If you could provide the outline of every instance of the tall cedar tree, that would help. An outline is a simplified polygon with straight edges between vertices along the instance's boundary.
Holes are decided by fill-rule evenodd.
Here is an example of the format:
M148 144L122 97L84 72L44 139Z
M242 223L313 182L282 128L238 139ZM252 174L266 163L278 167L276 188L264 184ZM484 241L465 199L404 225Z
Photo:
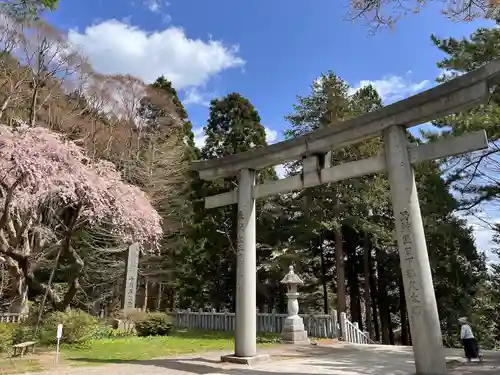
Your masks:
M197 302L201 308L211 304L214 309L235 309L236 244L237 210L236 205L207 210L203 209L203 200L198 200L196 210L195 232L198 242L194 244L192 266L197 272L191 275L189 279L193 295L197 290L199 295ZM232 93L222 98L213 100L210 106L210 114L207 124L204 129L207 141L201 151L201 158L206 159L212 159L231 155L267 145L265 127L261 124L260 116L249 100L236 93ZM237 184L237 177L208 182L198 181L197 194L201 198L234 189ZM258 181L275 177L272 170L259 171ZM259 214L257 233L261 236L262 226ZM257 211L262 206L259 201ZM185 300L186 305L190 302Z

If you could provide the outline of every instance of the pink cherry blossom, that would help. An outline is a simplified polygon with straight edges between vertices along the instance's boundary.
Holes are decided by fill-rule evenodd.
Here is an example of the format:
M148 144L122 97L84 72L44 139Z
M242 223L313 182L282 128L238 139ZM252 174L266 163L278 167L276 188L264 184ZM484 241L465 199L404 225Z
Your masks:
M61 135L42 127L24 127L12 128L0 125L0 181L9 186L24 175L21 185L15 189L12 205L13 209L22 214L30 213L34 215L33 209L42 203L55 198L67 204L81 204L82 208L79 221L86 220L90 225L100 222L111 223L113 233L126 243L137 242L150 249L157 245L162 233L161 218L151 204L145 193L135 186L125 183L112 163L105 161L92 161L81 148ZM0 212L3 208L5 197L0 197Z

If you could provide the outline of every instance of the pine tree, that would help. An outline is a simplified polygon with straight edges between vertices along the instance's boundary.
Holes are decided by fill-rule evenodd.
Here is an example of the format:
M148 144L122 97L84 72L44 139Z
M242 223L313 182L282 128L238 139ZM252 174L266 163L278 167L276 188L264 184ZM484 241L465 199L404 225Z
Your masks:
M316 283L310 282L311 292L320 286L321 292L314 293L322 297L322 305L325 312L333 306L329 294L332 276L330 270L335 265L337 279L336 288L337 294L335 298L338 312L346 311L345 278L345 270L347 272L350 295L350 309L352 318L362 325L359 281L359 268L364 269L364 262L360 260L357 251L359 238L358 217L366 215L367 205L360 204L364 199L358 192L367 191L369 185L374 182L369 176L355 181L343 181L333 184L307 189L292 196L290 203L305 213L293 215L300 218L300 222L295 220L296 228L308 228L300 236L296 236L294 246L304 249L305 257L309 259L308 266L311 277ZM295 112L287 117L292 126L286 133L287 137L292 138L336 123L381 107L381 99L372 87L363 88L353 95L349 95L349 86L331 71L321 75L312 85L310 96L298 97L298 104L294 106ZM336 165L372 155L379 141L376 140L351 147L335 150L328 155L327 163ZM288 174L300 173L300 164L296 162L288 164ZM294 200L304 204L292 203Z
M462 208L469 209L475 208L481 203L487 201L493 204L497 203L500 196L500 187L495 176L500 170L498 166L500 149L498 141L500 137L500 91L497 87L492 93L488 102L467 111L448 116L432 123L441 129L444 136L453 135L457 136L472 131L486 129L490 143L489 149L476 153L449 159L448 167L454 166L449 173L448 179L461 196ZM453 38L441 39L433 35L432 40L437 47L448 56L437 63L438 67L447 73L437 79L443 81L476 69L500 56L500 28L480 28L469 37L459 40ZM432 135L427 135L432 139Z

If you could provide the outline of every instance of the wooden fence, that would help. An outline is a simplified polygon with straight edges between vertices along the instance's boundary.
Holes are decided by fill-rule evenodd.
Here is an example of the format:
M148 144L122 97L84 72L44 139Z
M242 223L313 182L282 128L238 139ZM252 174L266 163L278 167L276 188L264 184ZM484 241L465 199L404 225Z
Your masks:
M337 322L337 314L335 310L330 315L317 315L307 314L301 315L304 320L304 325L309 337L320 338L338 338L348 343L361 344L374 344L367 333L360 330L357 323L353 323L348 320L346 314L342 312L340 326ZM181 328L220 331L235 331L235 313L223 312L217 312L213 310L210 312L201 311L195 312L189 310L183 311L168 312L173 319L176 326ZM281 333L287 314L267 313L257 313L257 331L260 333ZM0 323L20 323L26 316L14 313L0 313Z
M232 331L235 329L235 313L213 311L209 312L201 311L195 312L187 310L188 311L177 311L169 313L174 320L175 325L181 328L207 330ZM338 338L338 332L337 315L334 310L331 315L314 315L302 314L300 315L304 320L305 329L308 333L309 337L324 338ZM257 313L257 332L262 333L281 333L287 314L267 313Z
M18 323L24 319L25 317L26 316L16 313L0 313L0 323Z

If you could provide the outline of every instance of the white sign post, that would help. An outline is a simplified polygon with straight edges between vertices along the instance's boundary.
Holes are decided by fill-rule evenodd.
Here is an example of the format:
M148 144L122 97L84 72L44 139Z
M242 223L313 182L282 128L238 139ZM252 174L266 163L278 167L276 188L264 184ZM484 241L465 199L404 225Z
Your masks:
M57 364L59 360L60 346L60 341L62 337L63 326L62 324L58 324L57 329L57 339L56 356L56 364Z

